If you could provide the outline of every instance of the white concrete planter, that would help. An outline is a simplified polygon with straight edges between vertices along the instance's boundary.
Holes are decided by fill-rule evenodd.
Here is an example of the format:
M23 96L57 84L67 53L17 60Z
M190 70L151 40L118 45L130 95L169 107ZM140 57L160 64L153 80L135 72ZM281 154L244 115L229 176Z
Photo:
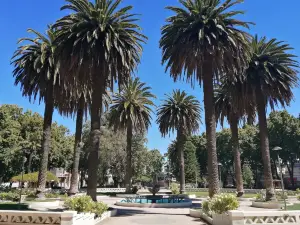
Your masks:
M260 208L273 209L281 209L284 205L284 203L270 202L259 202L253 201L252 203L252 207ZM286 204L288 205L292 205L294 204L288 203Z
M102 223L100 222L110 217L113 217L117 215L117 209L113 209L112 211L108 211L103 214L100 218L95 219L95 223L94 224L96 225L100 223Z
M213 219L212 225L232 225L231 220L229 216L230 215L224 214L214 214L212 219Z
M200 218L202 211L199 209L190 209L189 213L191 217L198 218Z
M213 219L204 213L203 214L202 210L198 209L190 209L190 216L196 218L200 218L210 224L213 224Z
M239 196L238 201L252 201L255 199L253 198L246 198L240 197Z
M60 201L58 200L54 201L44 202L37 202L31 201L33 202L27 202L27 203L29 206L29 208L43 208L52 207L56 207L60 206Z

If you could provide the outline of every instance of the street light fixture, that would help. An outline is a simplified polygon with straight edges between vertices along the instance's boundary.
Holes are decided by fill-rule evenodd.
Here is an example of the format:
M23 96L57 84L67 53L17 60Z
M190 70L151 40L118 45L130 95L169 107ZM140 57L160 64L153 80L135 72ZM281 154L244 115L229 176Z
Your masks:
M219 173L219 184L220 188L222 188L222 184L221 175L221 170L222 164L220 163L218 163Z
M281 179L282 192L284 201L284 207L285 211L287 209L285 195L284 185L283 176L282 166L281 161L279 155L279 151L283 150L282 149L281 147L277 146L273 148L273 151L277 151L277 154L279 166L280 169Z

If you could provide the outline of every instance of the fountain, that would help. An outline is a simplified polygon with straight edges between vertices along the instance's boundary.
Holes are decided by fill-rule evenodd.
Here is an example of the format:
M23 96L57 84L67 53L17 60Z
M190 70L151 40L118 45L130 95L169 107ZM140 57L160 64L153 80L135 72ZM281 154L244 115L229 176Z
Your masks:
M186 195L157 195L160 189L159 185L155 185L151 188L148 188L149 192L153 194L151 195L137 195L139 194L123 196L126 198L118 202L116 202L116 205L120 206L129 207L152 208L174 208L189 207L192 205L192 201L190 199L186 198Z

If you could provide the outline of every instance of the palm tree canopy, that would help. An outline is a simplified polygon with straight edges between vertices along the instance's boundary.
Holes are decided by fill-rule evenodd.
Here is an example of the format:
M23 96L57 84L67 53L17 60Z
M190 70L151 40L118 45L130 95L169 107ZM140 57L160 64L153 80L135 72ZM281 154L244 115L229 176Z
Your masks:
M56 47L54 43L55 37L55 32L51 26L47 31L47 35L44 35L32 29L28 29L28 32L35 34L36 37L34 39L30 38L24 38L20 39L18 43L27 42L27 44L22 45L18 47L14 54L12 58L12 63L14 66L13 76L15 77L15 85L21 84L22 94L30 98L33 97L34 101L38 95L40 100L46 97L46 92L49 82L57 87L59 86L59 63L56 62L54 56ZM57 97L59 98L59 94Z
M230 123L233 118L240 120L241 119L245 119L247 117L255 118L255 112L256 110L252 99L248 97L245 93L246 85L245 81L244 76L234 76L234 79L227 79L227 77L223 77L221 84L215 88L215 97L214 95L215 109L217 119L223 127L225 117L228 121Z
M187 76L187 80L196 80L201 81L203 77L203 66L208 66L213 68L213 72L216 76L221 72L234 72L241 68L246 63L245 50L247 47L248 34L237 28L249 28L249 23L238 20L234 18L236 15L243 14L243 11L230 11L232 6L242 2L242 0L227 0L223 3L219 0L178 0L183 7L166 7L176 14L167 19L167 24L162 27L162 37L160 41L160 46L163 52L163 57L162 62L166 64L166 70L170 69L171 76L176 80L181 78L183 70Z
M126 129L129 121L132 123L133 129L142 133L147 130L151 122L151 112L152 114L151 106L155 106L151 98L157 98L151 92L151 88L145 85L145 83L141 82L139 78L131 79L130 78L129 82L121 87L121 92L116 94L113 98L113 104L111 107L111 111L109 120L110 126L112 126L116 129Z
M158 109L157 116L158 117L156 122L159 124L159 129L163 136L167 134L176 130L181 129L187 134L191 134L199 129L199 124L201 121L201 109L199 101L193 96L187 94L183 91L178 90L174 90L172 96L168 95L166 100L163 103Z
M75 76L77 81L81 84L89 86L95 78L100 80L105 86L109 81L112 87L114 81L118 81L120 85L129 78L131 73L139 62L142 49L141 44L145 42L146 37L139 32L141 29L137 24L135 14L129 13L133 6L128 6L123 8L119 8L121 0L95 0L95 3L85 0L65 0L70 4L64 5L61 9L71 10L72 13L58 20L54 26L60 30L56 40L61 46L59 53L61 65L67 65L61 68L62 74L72 80Z
M255 36L250 44L250 60L248 69L246 71L246 83L248 88L247 92L253 95L257 88L260 89L266 102L269 103L272 109L279 103L283 106L290 103L293 97L292 88L296 87L298 83L297 70L295 69L299 67L298 63L295 59L295 55L288 53L288 52L294 49L284 42L273 39L267 41L266 37L259 38Z

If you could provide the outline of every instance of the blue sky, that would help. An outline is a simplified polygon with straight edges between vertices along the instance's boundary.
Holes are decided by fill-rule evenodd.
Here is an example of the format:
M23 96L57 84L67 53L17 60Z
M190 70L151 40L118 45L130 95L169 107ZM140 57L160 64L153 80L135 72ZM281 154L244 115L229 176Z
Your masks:
M46 31L47 24L52 23L65 14L58 9L64 4L65 0L15 0L2 2L0 18L1 38L0 46L1 51L0 56L1 79L0 86L0 104L17 104L25 109L29 109L43 114L44 105L37 102L31 105L26 98L22 97L19 87L14 86L14 81L12 75L12 68L10 65L10 59L17 46L16 42L19 38L27 36L26 29L32 28L42 32ZM174 89L182 89L195 96L203 103L203 98L202 89L198 86L193 89L187 84L180 82L175 84L166 72L161 64L161 52L158 46L160 35L160 28L164 23L166 18L171 14L163 8L169 5L178 5L178 0L124 0L122 4L130 4L134 6L133 12L140 14L140 24L143 29L143 33L149 37L148 43L144 47L143 57L137 75L152 88L157 97L156 103L159 104L164 97L164 93L169 93ZM246 21L256 22L256 26L253 26L250 33L255 34L264 35L270 38L274 37L287 42L295 48L293 54L300 55L299 28L300 16L299 12L300 4L300 0L279 1L281 0L244 0L246 1L237 8L246 10L246 14L240 18ZM174 134L166 138L162 138L155 123L155 116L153 116L153 122L148 134L148 148L158 148L161 152L165 152L171 140L174 139ZM290 113L297 115L300 113L299 104L300 106L300 93L299 89L294 89L295 101L287 108ZM75 122L71 119L59 116L55 111L54 118L55 121L66 126L73 132L75 127ZM205 127L202 124L200 132L203 132Z

